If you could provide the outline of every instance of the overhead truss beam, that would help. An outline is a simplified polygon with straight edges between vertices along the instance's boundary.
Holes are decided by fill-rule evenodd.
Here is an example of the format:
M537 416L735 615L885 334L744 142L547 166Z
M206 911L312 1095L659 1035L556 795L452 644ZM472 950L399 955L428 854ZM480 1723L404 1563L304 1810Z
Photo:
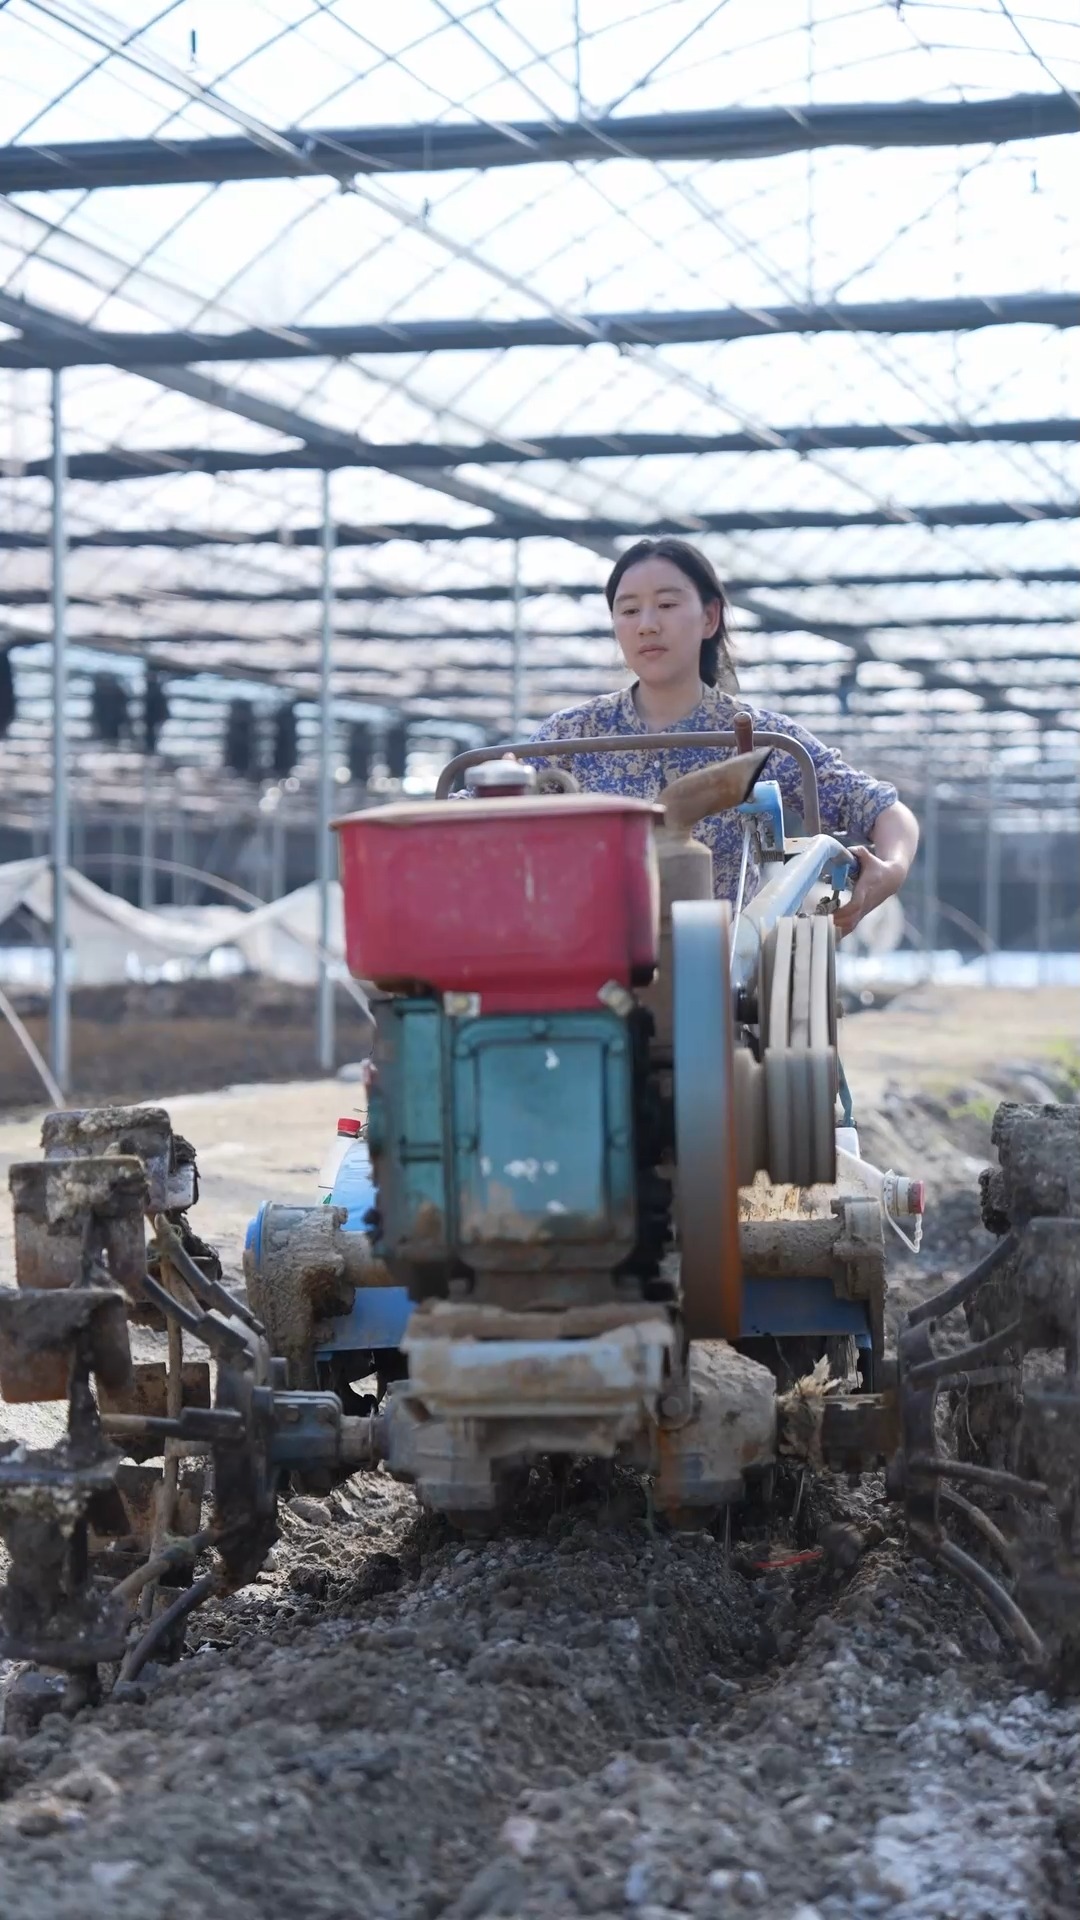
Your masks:
M142 608L159 602L237 605L303 604L319 598L319 586L284 584L254 591L180 584L145 588L142 592L96 595L69 594L69 605L91 608ZM1003 581L999 573L970 571L949 572L841 573L823 577L797 576L778 578L732 576L724 583L733 592L808 591L917 585L975 584L999 589ZM513 599L511 584L479 582L471 585L449 585L439 588L394 588L389 585L356 585L337 588L336 597L341 602L381 605L430 601L500 603ZM602 583L554 581L521 586L525 599L560 598L578 601L604 597ZM1080 584L1080 567L1009 570L1006 584ZM45 588L0 589L0 606L25 607L49 604L50 594ZM968 620L934 619L909 622L912 626L968 624ZM1044 624L1042 616L1026 616L1018 621L1001 615L1003 625ZM984 625L986 620L972 614L970 623Z
M1015 525L1080 519L1079 500L1008 503L993 501L897 507L893 512L875 508L847 513L834 510L788 509L702 513L645 523L606 517L561 518L524 511L460 525L415 521L370 525L340 525L336 543L343 547L380 547L394 542L459 544L471 540L510 541L526 537L557 538L581 541L712 532L764 532L801 529L837 530L914 524L922 528ZM310 526L243 531L170 527L104 528L71 537L70 548L164 548L181 550L217 546L232 549L256 546L314 547L321 542L321 529ZM0 550L32 550L48 546L46 533L0 529Z
M814 634L848 645L870 634L948 630L975 632L1080 628L1080 607L1072 614L1001 615L976 613L908 618L815 621ZM397 645L481 644L513 641L514 628L502 626L423 624L407 628L335 621L335 639ZM155 629L145 637L154 644L183 646L199 644L249 647L316 644L315 633L269 632L239 632L235 629L186 627L172 630ZM567 631L529 626L529 646L579 646L591 642L611 649L611 625L589 625ZM787 613L774 621L763 607L754 626L736 628L733 639L741 647L758 635L796 632ZM1019 660L1080 659L1080 651L1074 649L1051 654L1043 647ZM1018 662L1016 654L987 655L978 639L964 643L982 659ZM92 648L107 635L79 634L72 642ZM883 664L903 665L905 660L892 655L882 656ZM966 656L955 647L949 649L952 662ZM925 664L923 655L911 655L911 665ZM105 603L84 601L102 611ZM0 630L0 652L6 644Z
M469 465L513 465L542 461L572 461L782 451L800 454L817 451L992 443L1031 444L1080 442L1080 418L1064 417L1024 421L806 426L771 429L767 438L744 431L719 434L651 433L570 434L466 443L357 443L354 450L294 446L268 452L234 449L179 447L171 449L116 448L71 456L70 478L100 484L173 474L374 469L386 471L446 470ZM0 459L0 475L31 478L48 477L48 461L20 462Z
M632 158L654 161L750 159L831 147L887 148L995 144L1060 136L1080 129L1080 109L1065 91L979 101L830 104L619 117L575 122L543 121L487 125L475 122L321 129L285 129L273 146L258 144L241 134L207 139L165 138L11 146L0 157L0 193L66 191L98 188L288 178L320 173L343 180L360 174L413 173Z
M855 332L897 335L953 332L1017 324L1070 328L1080 325L1080 293L1040 293L819 305L562 316L542 313L508 320L485 320L472 317L202 333L190 330L122 332L85 329L83 339L63 338L28 325L20 338L0 344L0 368L23 369L105 364L130 369L246 361L413 354L446 351L499 351L515 347L651 346L732 341L746 338Z

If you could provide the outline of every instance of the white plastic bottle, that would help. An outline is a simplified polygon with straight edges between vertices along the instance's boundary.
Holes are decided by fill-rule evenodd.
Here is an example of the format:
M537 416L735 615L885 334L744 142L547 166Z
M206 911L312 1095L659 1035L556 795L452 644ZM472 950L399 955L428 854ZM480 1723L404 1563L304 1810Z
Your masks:
M320 1204L329 1204L340 1169L347 1155L362 1133L362 1120L354 1115L338 1117L336 1138L320 1169L318 1177L318 1193Z

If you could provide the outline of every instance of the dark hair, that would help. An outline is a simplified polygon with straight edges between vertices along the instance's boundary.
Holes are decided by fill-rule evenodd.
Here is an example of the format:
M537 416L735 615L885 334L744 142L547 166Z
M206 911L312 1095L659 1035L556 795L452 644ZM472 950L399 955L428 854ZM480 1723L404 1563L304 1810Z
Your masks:
M727 604L722 585L712 563L695 547L680 538L667 536L656 539L643 538L620 554L605 585L605 596L611 612L620 582L629 569L640 562L653 557L670 561L698 590L703 606L718 605L719 615L716 633L702 639L699 660L699 672L703 684L733 692L738 690L738 680L730 650L726 621Z

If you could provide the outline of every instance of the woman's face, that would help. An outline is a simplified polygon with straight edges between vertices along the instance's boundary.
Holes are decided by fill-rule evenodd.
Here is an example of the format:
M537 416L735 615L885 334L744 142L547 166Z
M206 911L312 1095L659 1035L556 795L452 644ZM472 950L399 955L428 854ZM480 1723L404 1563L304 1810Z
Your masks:
M670 560L656 555L645 558L628 569L619 582L612 609L615 634L628 669L647 687L658 688L685 683L697 675L701 642L716 632L721 611L717 601L705 607L695 584Z

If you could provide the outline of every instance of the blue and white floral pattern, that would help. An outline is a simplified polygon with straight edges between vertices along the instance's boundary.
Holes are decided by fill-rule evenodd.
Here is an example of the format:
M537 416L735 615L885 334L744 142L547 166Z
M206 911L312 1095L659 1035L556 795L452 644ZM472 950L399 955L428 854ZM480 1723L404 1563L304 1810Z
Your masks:
M629 687L620 693L605 695L552 715L533 735L534 740L554 742L619 734L642 736L642 750L616 754L552 757L554 764L567 768L586 791L617 793L654 802L675 779L721 758L714 749L696 748L689 739L686 748L658 753L648 747L648 730L638 716ZM793 720L715 688L706 688L696 709L666 731L693 733L731 730L736 712L750 715L756 731L783 734L806 747L815 761L823 832L847 834L853 844L868 842L878 816L898 799L896 788L848 766L836 750L827 747ZM739 815L727 813L706 818L694 830L694 836L712 851L716 898L735 900L743 843L743 823ZM801 821L802 797L800 769L792 757L775 750L759 776L777 781L782 792L787 830L792 832L792 816ZM753 897L761 875L752 867L747 876L746 899Z

